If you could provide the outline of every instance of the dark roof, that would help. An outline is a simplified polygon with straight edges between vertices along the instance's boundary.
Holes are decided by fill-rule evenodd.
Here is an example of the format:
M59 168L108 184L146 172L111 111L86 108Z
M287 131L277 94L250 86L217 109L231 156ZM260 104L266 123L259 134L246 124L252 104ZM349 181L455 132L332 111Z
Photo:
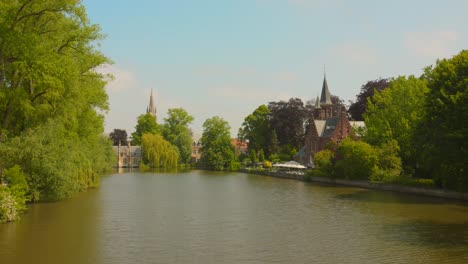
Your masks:
M320 105L332 105L331 96L328 87L328 85L326 80L326 76L324 76L323 84L322 88L320 101Z
M332 117L325 120L325 126L322 132L322 135L319 135L323 138L328 138L332 137L336 127L339 124L340 116L335 116L337 117Z

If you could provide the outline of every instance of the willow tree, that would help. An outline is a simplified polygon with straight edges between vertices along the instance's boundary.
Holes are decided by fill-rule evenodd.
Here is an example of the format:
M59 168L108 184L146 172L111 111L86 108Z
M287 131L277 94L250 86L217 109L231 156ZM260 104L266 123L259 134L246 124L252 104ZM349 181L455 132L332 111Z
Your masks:
M172 145L167 141L160 135L148 133L143 135L141 140L142 142L142 146L144 158L147 163L153 167L172 168L177 167L179 158L179 155L176 147Z

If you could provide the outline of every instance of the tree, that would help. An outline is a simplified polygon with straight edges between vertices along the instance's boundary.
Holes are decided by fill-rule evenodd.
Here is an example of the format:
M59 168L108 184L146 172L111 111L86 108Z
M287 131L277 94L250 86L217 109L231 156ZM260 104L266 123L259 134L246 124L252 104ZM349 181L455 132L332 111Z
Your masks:
M106 77L96 71L97 67L110 62L97 48L100 41L103 37L98 26L90 23L83 5L77 0L47 0L41 1L20 0L16 1L3 1L0 5L0 82L0 154L0 169L19 166L27 181L29 195L33 201L46 200L56 200L72 196L74 193L97 185L99 181L99 174L109 169L114 160L110 141L102 136L103 132L104 117L101 113L108 110L108 99L105 89Z
M287 145L289 145L293 148L300 149L304 144L305 135L304 126L306 120L308 116L308 112L301 99L295 98L291 98L288 102L284 101L276 102L271 102L268 104L270 124L271 129L276 131L278 141L280 147Z
M468 50L463 50L457 55L450 59L438 60L435 66L426 68L424 78L427 79L429 90L425 104L426 115L418 131L420 133L418 142L423 148L425 161L422 165L426 167L426 172L432 172L437 183L444 187L464 191L468 191L468 122Z
M189 163L191 159L192 147L192 142L193 144L191 133L188 125L192 122L194 118L187 113L185 109L181 108L173 108L168 110L168 117L164 119L165 123L162 127L162 131L164 138L172 144L177 147L180 155L180 161L183 163Z
M109 135L110 139L113 141L113 145L116 146L120 144L123 145L127 145L127 134L126 130L122 129L114 129Z
M335 173L339 176L348 179L358 179L369 180L370 178L377 169L378 159L378 153L372 146L367 143L360 141L354 141L349 138L347 138L339 143L336 153Z
M229 168L235 160L235 150L231 143L230 132L230 125L220 117L216 116L206 120L203 125L203 131L202 138L200 139L202 147L201 150L201 163L208 168L216 170L223 170Z
M363 115L366 111L367 107L367 103L370 98L371 101L375 91L380 92L389 86L391 80L387 79L378 79L372 80L367 82L366 84L362 85L360 93L356 97L356 101L351 104L348 110L349 116L350 114L351 119L359 121L363 121L364 119Z
M146 163L150 165L154 168L172 168L177 167L179 156L177 148L164 139L161 135L153 134L149 133L145 133L142 137L142 145L143 155Z
M244 121L240 129L241 133L243 139L249 141L249 150L254 150L256 151L260 149L268 149L268 145L270 137L270 130L269 110L266 105L261 105L251 114L245 117Z
M135 145L141 145L141 139L143 135L144 134L148 133L155 134L159 134L160 130L158 125L154 116L153 116L149 113L145 113L147 114L140 115L138 118L137 124L135 127L136 131L132 133L132 144Z
M417 146L414 145L414 140L415 130L419 125L425 113L424 109L425 97L427 93L427 82L413 76L405 77L401 76L391 81L389 87L380 92L375 93L372 100L368 99L367 111L364 115L367 129L367 133L364 140L374 145L380 146L393 139L397 141L400 147L403 164L409 173L415 167Z
M95 68L110 61L97 50L97 42L103 37L98 26L90 24L83 5L77 0L56 0L33 1L21 0L1 4L0 33L0 133L4 135L16 136L26 129L37 126L50 118L61 118L68 121L71 130L79 123L78 116L82 113L89 110L94 112L108 109L107 95L104 89L105 82L102 75L95 72Z

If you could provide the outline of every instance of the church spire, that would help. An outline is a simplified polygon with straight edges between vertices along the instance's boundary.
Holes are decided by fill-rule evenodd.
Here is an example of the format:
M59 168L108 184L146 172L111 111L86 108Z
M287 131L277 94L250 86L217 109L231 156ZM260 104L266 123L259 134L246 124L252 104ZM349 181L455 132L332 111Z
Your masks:
M149 113L153 116L156 117L156 108L154 104L153 95L153 89L151 89L151 92L149 106L147 108L147 113Z
M327 82L326 78L326 74L324 71L324 78L322 88L320 101L320 105L332 105L331 96L329 91Z

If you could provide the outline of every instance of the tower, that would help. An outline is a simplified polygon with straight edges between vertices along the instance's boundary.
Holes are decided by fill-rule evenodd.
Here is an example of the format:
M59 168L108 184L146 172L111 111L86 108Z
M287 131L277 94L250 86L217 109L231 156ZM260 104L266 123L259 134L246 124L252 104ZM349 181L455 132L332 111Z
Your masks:
M156 119L156 108L154 104L153 95L153 90L151 89L150 101L146 112L149 113Z
M320 100L320 104L321 112L320 119L325 119L329 118L333 116L333 104L331 100L331 96L329 91L325 73L324 72L324 77L321 94Z

